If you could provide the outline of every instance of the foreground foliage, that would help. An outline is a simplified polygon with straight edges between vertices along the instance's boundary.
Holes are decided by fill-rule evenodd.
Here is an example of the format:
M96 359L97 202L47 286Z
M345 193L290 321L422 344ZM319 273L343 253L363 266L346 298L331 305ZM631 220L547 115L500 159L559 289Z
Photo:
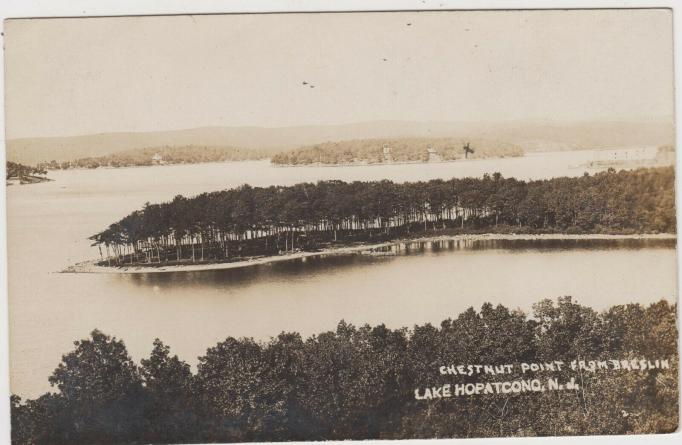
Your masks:
M109 265L210 261L231 261L248 256L272 255L297 249L316 250L334 243L378 242L440 230L456 229L464 233L499 230L544 233L650 233L675 231L674 169L670 167L615 172L615 170L574 178L563 177L546 180L526 181L503 177L498 173L477 178L460 178L422 182L394 183L388 180L361 182L324 181L286 186L254 187L246 185L233 189L207 193L191 198L178 196L170 202L146 205L143 209L132 213L91 238L100 248L103 262Z
M614 434L670 432L678 427L678 374L676 307L662 300L645 308L637 304L619 305L599 313L564 296L555 303L547 299L535 305L533 317L486 303L477 313L472 307L455 318L443 321L439 327L427 324L410 329L390 329L383 325L355 327L341 321L335 330L303 339L298 333L283 333L263 344L248 338L229 338L208 349L199 360L196 375L160 341L156 340L150 357L137 366L128 355L123 342L95 330L88 339L75 342L75 350L65 355L49 381L58 391L24 402L12 395L12 439L14 444L167 443L347 439ZM435 400L415 400L414 388L462 382L462 377L438 375L439 366L453 364L495 364L583 359L632 359L670 359L670 370L581 372L581 390L512 394L491 394ZM495 376L498 380L519 377Z

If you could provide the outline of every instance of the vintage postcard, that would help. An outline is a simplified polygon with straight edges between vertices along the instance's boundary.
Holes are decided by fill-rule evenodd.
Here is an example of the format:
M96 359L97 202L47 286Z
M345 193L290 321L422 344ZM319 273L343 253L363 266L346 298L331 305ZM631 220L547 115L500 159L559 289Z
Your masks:
M236 14L14 19L4 23L7 233L12 443L19 444L140 444L643 434L676 432L679 418L673 32L671 9L567 9Z

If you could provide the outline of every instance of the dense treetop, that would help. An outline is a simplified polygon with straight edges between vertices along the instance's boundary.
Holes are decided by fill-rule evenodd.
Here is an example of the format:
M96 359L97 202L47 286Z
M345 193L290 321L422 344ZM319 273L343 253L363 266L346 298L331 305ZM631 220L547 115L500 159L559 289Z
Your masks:
M252 187L248 185L189 198L178 196L170 202L146 205L92 237L95 243L113 249L117 260L140 261L196 260L196 249L201 249L201 259L223 260L246 251L261 254L271 254L296 248L314 249L323 243L392 239L431 230L490 231L502 229L510 231L593 233L640 233L675 232L674 171L672 167L615 172L615 170L572 178L564 177L545 180L525 181L503 177L497 173L479 178L459 178L421 182L394 183L387 180L362 182L324 181L286 186Z
M149 358L134 364L122 341L94 330L89 338L75 343L75 349L66 354L49 380L57 391L24 402L12 395L12 439L14 444L109 444L273 441L299 440L388 439L659 433L675 431L678 423L678 372L676 306L663 301L644 307L638 304L617 305L599 313L564 296L556 302L547 299L535 305L532 317L500 305L484 304L478 312L472 308L435 326L428 324L394 330L382 325L356 327L342 321L335 330L304 338L295 332L283 333L265 342L229 337L210 348L199 359L196 374L158 339ZM454 364L482 364L491 365L580 360L611 360L616 359L667 359L671 368L640 371L576 372L567 367L560 373L523 375L519 371L501 376L441 376L439 367ZM434 400L416 400L415 389L448 383L487 382L554 377L565 383L572 377L580 382L580 390L489 394Z

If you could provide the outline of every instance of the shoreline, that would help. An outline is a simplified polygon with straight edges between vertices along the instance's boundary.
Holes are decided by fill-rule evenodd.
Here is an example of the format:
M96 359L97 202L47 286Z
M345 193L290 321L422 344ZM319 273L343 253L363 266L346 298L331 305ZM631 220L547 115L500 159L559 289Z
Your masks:
M39 176L28 175L23 177L12 177L6 179L6 187L17 185L30 185L42 183L47 182L52 182L56 180L50 178Z
M280 164L271 162L272 166L279 168L318 167L361 167L402 165L425 164L461 163L462 162L493 160L518 158L522 158L526 156L526 153L517 156L507 155L491 157L475 158L462 158L432 161L428 160L393 161L389 162L371 162L365 161L341 163L322 163L318 162L295 164Z
M361 254L383 248L407 243L422 242L455 241L516 240L528 241L539 240L635 240L658 239L677 239L676 234L642 234L624 235L590 234L491 234L482 234L444 235L427 236L394 240L381 243L329 248L314 252L301 251L277 256L258 257L241 261L203 264L163 265L159 262L155 265L141 266L132 265L126 266L100 266L96 264L101 260L88 260L70 266L58 273L89 273L132 274L190 272L242 268L312 257L336 255Z

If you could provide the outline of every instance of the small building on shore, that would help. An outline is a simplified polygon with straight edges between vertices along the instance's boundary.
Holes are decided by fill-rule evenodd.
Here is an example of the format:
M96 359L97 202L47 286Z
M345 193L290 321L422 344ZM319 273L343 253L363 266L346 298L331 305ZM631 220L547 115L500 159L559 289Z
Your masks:
M161 165L165 164L165 161L164 161L162 156L158 153L155 153L152 157L151 162L152 160L152 165Z
M393 158L391 152L391 147L387 145L384 145L383 148L383 154L384 162L393 162Z
M427 150L428 156L428 162L441 162L442 158L438 152L433 148L428 146Z

